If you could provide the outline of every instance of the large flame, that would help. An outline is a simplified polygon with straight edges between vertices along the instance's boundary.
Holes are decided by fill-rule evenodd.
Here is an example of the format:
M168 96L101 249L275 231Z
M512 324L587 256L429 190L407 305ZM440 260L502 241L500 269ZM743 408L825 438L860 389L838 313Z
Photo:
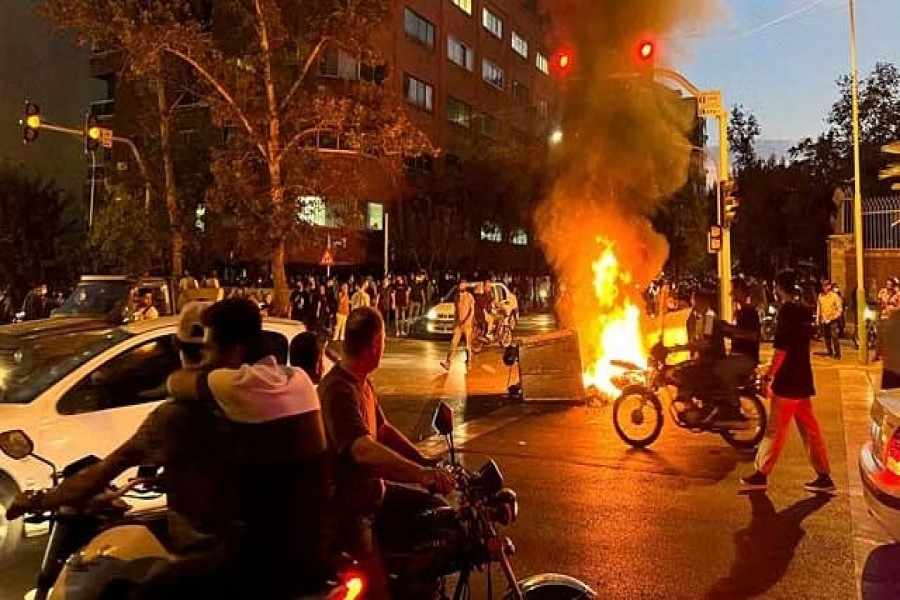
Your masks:
M581 333L590 337L594 344L588 344L595 348L596 358L588 365L583 377L585 388L593 386L606 395L613 396L618 392L611 379L623 371L622 367L614 365L612 361L624 361L645 367L647 351L644 344L641 321L641 311L632 298L634 287L631 273L623 268L615 252L615 245L611 240L598 236L596 241L601 253L599 258L592 263L593 277L593 289L597 304L597 313L593 323Z

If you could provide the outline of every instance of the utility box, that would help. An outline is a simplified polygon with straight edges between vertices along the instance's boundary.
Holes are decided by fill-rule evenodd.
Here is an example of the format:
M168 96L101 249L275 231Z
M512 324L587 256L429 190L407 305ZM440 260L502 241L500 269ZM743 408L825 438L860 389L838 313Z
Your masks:
M572 330L562 330L523 338L518 344L519 354L518 365L523 398L525 402L561 402L584 403L586 398L583 382L582 367L577 333Z

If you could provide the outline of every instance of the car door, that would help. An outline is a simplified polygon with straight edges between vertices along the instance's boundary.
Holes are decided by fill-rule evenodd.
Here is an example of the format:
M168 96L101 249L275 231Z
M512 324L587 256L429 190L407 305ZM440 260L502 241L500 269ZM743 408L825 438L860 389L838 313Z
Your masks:
M167 396L165 384L169 374L181 366L170 330L162 329L127 341L108 351L62 381L62 388L58 390L42 421L41 446L48 457L61 467L89 453L103 458L124 442L135 432L149 412Z

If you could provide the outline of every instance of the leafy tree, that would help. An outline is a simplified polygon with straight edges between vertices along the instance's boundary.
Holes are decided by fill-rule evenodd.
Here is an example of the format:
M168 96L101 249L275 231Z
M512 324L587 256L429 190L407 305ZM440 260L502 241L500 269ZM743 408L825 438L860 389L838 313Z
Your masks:
M160 207L151 208L149 215L142 196L112 190L112 200L96 211L89 238L89 245L94 263L93 267L95 271L108 270L137 274L159 271L165 267L166 255L166 243L165 228L160 226L167 219L164 211Z
M172 130L176 107L185 94L190 94L190 79L186 77L184 66L159 49L160 40L154 37L157 30L148 23L167 28L169 35L196 34L210 16L204 11L197 15L188 4L182 5L164 0L45 0L42 6L46 16L58 26L78 32L82 43L90 43L115 53L121 64L122 76L141 83L150 90L150 97L143 98L136 113L118 117L134 119L138 129L147 135L142 138L149 141L141 150L152 159L148 161L156 181L161 181L167 213L172 276L177 277L182 272L188 218L194 207L183 205L179 192L180 188L173 156Z
M0 163L0 252L3 258L0 262L0 286L8 286L20 294L41 281L70 279L77 271L82 258L86 231L83 207L52 182L24 176L19 168L7 163Z
M728 139L730 152L734 155L734 168L738 173L754 167L758 160L755 149L755 143L760 134L761 130L755 115L747 110L741 105L735 105L732 109L728 129Z

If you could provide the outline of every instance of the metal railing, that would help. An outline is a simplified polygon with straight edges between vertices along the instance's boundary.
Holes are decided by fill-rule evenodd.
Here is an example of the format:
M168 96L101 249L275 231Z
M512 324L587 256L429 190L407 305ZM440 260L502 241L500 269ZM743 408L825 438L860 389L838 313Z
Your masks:
M900 249L900 196L886 196L863 199L863 237L865 249ZM852 213L853 207L851 202L843 202L843 222L845 226L845 233L854 233Z

